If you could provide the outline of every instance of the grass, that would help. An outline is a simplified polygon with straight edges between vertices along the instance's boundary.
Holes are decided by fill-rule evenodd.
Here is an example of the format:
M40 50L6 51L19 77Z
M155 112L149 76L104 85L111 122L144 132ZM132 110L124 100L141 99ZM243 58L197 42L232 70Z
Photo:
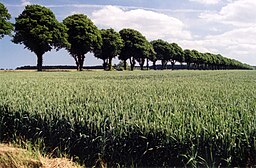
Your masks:
M5 140L15 139L21 137L33 141L41 138L51 151L57 147L56 154L63 152L67 153L89 166L93 166L98 159L112 166L122 165L149 166L248 166L256 165L256 114L256 71L151 71L117 72L88 71L86 72L43 72L39 73L33 72L10 72L0 73L0 118L1 122L0 129L0 139Z
M20 148L16 145L4 144L0 144L0 167L3 168L57 168L55 167L62 168L78 168L82 167L77 164L70 161L69 159L65 158L51 158L48 156L44 156L38 151L31 150L31 147L27 149L24 149Z

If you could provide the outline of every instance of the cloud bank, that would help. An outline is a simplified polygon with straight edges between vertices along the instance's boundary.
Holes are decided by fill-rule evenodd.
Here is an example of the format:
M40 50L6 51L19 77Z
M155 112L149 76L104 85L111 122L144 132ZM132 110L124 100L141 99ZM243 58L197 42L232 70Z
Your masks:
M147 10L142 9L126 10L122 8L114 6L106 6L101 9L94 11L92 14L92 19L96 25L98 25L101 27L111 27L119 31L124 28L131 28L135 29L139 31L148 38L152 40L153 39L157 39L159 38L173 41L176 39L191 39L192 37L190 32L186 28L185 24L180 20L174 17L169 16L165 14Z
M21 6L31 5L31 3L27 0L21 0Z
M246 27L256 25L256 18L255 20L256 12L256 1L254 0L236 0L238 1L234 1L221 8L221 10L217 12L209 12L211 11L201 13L200 18L207 20L212 22L213 21L225 24L230 24L237 27Z
M217 4L221 1L219 0L190 0L188 1L195 2L196 2L204 4Z

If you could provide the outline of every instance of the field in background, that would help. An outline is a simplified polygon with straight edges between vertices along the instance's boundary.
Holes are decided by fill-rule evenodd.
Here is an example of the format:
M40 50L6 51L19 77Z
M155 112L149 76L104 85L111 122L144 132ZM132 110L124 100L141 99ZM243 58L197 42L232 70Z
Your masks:
M43 141L50 152L57 147L58 151L67 153L89 166L94 164L99 160L113 166L121 165L152 166L182 166L186 165L193 166L249 166L256 165L256 71L151 71L117 72L89 71L85 72L0 72L0 138L5 141L16 139L21 137L31 141Z

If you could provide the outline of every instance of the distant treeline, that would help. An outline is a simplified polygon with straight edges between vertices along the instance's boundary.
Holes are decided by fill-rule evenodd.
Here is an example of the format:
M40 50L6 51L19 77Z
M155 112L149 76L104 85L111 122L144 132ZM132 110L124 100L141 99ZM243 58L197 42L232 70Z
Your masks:
M27 5L24 10L15 20L16 22L13 24L9 21L11 17L6 7L0 3L0 17L1 21L0 34L0 39L5 35L13 35L12 43L22 44L28 49L36 54L37 58L37 70L42 72L43 68L43 55L53 49L58 49L65 48L74 59L76 65L76 69L82 71L84 66L85 55L90 52L93 53L96 58L103 60L103 69L108 70L112 70L112 61L116 56L122 63L124 71L128 68L127 63L129 60L130 70L134 70L137 62L141 70L145 69L145 63L148 70L149 68L149 60L153 65L153 69L157 69L156 64L157 60L162 62L161 69L175 69L176 62L185 63L187 69L215 70L222 69L254 69L250 65L244 64L236 60L227 58L219 54L204 53L194 50L182 49L178 44L165 41L160 39L149 42L139 31L132 29L123 29L117 33L114 29L105 29L99 30L89 18L83 14L75 14L67 17L62 22L58 22L53 12L49 9L43 6L37 5ZM171 67L167 66L170 61ZM66 69L70 67L65 67Z
M75 70L78 68L75 66L61 65L58 65L54 66L43 66L43 69L46 70ZM188 69L188 65L183 64L181 65L175 65L173 66L168 64L165 68L167 69L184 70ZM37 70L37 66L33 66L27 65L25 66L17 67L16 70ZM95 70L99 69L100 70L104 70L104 66L102 65L98 65L96 66L84 66L83 69L94 70L95 68ZM162 70L162 65L158 64L154 66L152 65L149 66L144 69L149 70L154 70L152 69L158 70ZM122 71L124 70L122 63L122 62L119 64L115 64L113 65L113 69L118 71ZM196 65L190 65L190 69L193 70L197 70L197 69ZM208 67L207 69L203 68L200 70L213 70ZM135 66L134 69L140 69L140 66ZM130 70L131 67L129 66L128 65L126 69ZM256 67L253 68L256 69ZM120 66L121 64L122 66ZM2 70L4 70L3 68Z
M55 66L43 66L43 69L52 70L60 69L61 70L74 70L78 67L74 66L62 65L59 65ZM29 65L25 66L17 67L16 70L37 70L37 66L32 66ZM83 69L103 69L105 68L101 65L96 65L98 66L84 66ZM187 69L187 66L183 65L176 65L175 64L174 69ZM120 68L120 65L113 64L113 69L118 70L123 70L121 66ZM157 70L161 70L162 69L162 65L156 65L156 68ZM171 69L172 67L171 65L167 65L167 69ZM154 67L152 66L147 67L150 69L154 69ZM135 69L139 69L140 68L139 66L135 66Z

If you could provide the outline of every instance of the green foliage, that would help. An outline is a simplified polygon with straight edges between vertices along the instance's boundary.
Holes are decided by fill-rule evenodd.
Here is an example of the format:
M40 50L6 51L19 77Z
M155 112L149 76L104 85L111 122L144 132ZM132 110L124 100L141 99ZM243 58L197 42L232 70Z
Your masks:
M169 43L160 39L159 40L155 40L150 43L152 44L157 55L157 59L160 60L166 60L166 61L170 59L171 49L171 47Z
M203 58L203 57L202 53L201 53L196 50L192 50L191 52L193 53L194 59L193 57L194 61L195 68L200 69L200 64L204 63Z
M108 69L111 70L112 68L112 59L121 53L121 50L123 46L123 41L119 33L114 31L114 29L105 29L107 30L102 29L101 32L102 42L102 46L99 46L99 48L95 48L94 51L94 56L103 60L103 65L106 64L106 60L108 60L108 65L109 65ZM103 68L106 69L106 67Z
M148 59L153 62L157 61L157 57L156 52L154 49L153 44L152 46L152 42L150 42L150 46L151 44L148 56Z
M0 38L1 40L4 36L5 35L11 35L11 31L13 30L13 26L12 23L11 23L7 20L10 20L11 16L8 12L8 11L5 6L1 3L0 4Z
M174 70L174 66L177 61L181 63L184 61L184 54L183 50L179 45L175 43L172 43L170 44L172 49L171 58L170 60L172 65L172 70Z
M172 49L172 60L173 62L177 61L181 63L184 62L185 58L184 57L184 52L182 48L177 44L175 43L171 43Z
M141 59L139 58L144 57L149 54L150 50L151 50L150 47L149 43L146 39L141 33L136 30L132 29L123 29L119 32L124 42L124 46L121 51L119 58L119 59L124 61L125 63L127 59L130 59L131 69L132 71L134 67L136 62L134 61L137 59Z
M67 47L67 49L71 55L75 60L77 67L78 70L82 70L84 62L85 54L89 52L92 52L95 48L99 48L102 44L102 40L101 37L100 32L90 19L85 15L83 14L74 14L74 15L66 17L63 22L65 24L68 29L68 42L72 45L69 47Z
M35 141L42 139L51 152L55 149L79 158L87 166L91 166L100 158L106 162L110 167L117 167L117 163L126 167L134 166L145 167L182 167L187 166L204 167L208 166L213 167L229 167L252 167L256 165L256 145L255 141L256 133L256 96L256 87L255 83L256 77L256 71L178 71L171 73L167 71L106 72L92 72L76 73L72 72L50 73L43 72L39 75L33 72L0 73L0 140L6 140L17 139L21 137L28 140Z
M186 49L184 51L185 62L188 64L193 62L193 54L190 50Z
M37 55L38 59L38 70L41 71L42 69L42 57L45 52L51 51L52 47L58 49L69 46L67 39L66 27L62 24L57 21L53 12L49 9L45 7L38 5L28 5L22 13L16 18L15 29L15 34L13 38L13 42L17 44L24 44L26 48L33 52Z
M210 69L214 70L219 69L246 69L251 70L254 68L247 64L244 64L236 60L227 58L222 56L223 55L217 54L205 53L201 53L196 50L190 50L186 49L187 50L184 50L184 60L187 64L189 69L192 67L189 65L193 64L195 66L192 68L197 69Z
M155 52L152 44L145 39L144 43L142 44L144 45L141 45L138 55L136 58L137 62L139 62L141 69L142 70L143 70L143 66L145 62L145 59L152 59L154 61L155 58L156 60L156 52Z
M170 61L172 58L172 52L173 50L171 45L167 42L160 39L159 40L155 40L150 43L153 45L154 51L155 49L157 59L162 61L162 69L165 68L166 65L168 61Z

